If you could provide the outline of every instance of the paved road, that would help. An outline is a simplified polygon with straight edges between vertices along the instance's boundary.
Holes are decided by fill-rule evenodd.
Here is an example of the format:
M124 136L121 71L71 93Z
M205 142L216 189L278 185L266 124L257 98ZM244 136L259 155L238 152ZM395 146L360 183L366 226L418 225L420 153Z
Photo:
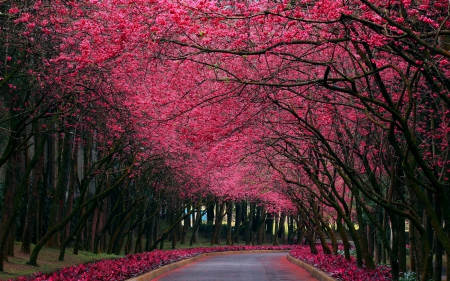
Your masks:
M255 281L264 281L268 280L273 281L318 281L310 273L299 267L293 264L286 259L287 253L252 253L250 254L234 254L206 257L195 262L166 273L155 280L162 281L187 281L212 280Z

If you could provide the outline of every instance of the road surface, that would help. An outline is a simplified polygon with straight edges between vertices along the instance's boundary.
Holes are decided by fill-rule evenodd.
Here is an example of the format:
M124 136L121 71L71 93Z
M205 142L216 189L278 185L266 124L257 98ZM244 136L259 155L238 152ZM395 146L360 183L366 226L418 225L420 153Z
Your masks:
M243 254L232 254L206 257L185 266L166 273L155 279L159 281L187 281L212 280L216 281L220 280L247 281L295 281L318 281L310 273L290 262L286 259L287 253L248 253Z

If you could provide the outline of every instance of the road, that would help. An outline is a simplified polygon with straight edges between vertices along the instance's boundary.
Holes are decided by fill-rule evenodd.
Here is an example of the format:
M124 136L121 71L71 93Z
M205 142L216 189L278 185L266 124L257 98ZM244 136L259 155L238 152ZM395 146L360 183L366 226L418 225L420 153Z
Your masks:
M293 264L286 259L287 253L251 253L247 254L232 254L208 257L199 260L185 266L166 273L155 280L162 281L185 281L214 280L253 281L264 281L268 280L273 281L318 281L310 273L299 267Z

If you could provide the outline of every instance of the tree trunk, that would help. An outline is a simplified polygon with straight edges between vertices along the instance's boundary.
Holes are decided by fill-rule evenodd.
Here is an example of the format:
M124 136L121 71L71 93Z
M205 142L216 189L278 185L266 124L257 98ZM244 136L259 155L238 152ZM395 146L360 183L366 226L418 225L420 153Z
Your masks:
M70 242L73 238L74 237L79 237L80 233L83 228L83 226L87 220L94 210L99 209L97 208L97 204L93 203L83 215L82 215L77 223L74 228L73 232L68 235L61 245L59 258L58 260L63 262L65 253L66 248ZM77 244L77 240L75 244L76 246ZM73 254L77 254L79 253L75 253Z
M30 199L28 203L24 229L23 227L21 252L28 254L30 254L31 248L32 239L35 228L35 223L37 219L37 212L39 196L40 187L42 183L42 174L39 172L43 170L44 159L43 155L41 155L35 168L33 174L33 181L31 185Z
M257 245L262 245L263 243L265 230L266 222L266 212L261 206L261 211L260 220L258 228L258 233L257 237L258 237L257 241Z
M65 212L67 214L72 212L73 208L74 198L74 194L76 179L76 174L75 176L77 166L75 165L75 161L71 161L71 166L70 170L71 172L69 181L68 185L69 185L68 189L67 208ZM71 226L71 222L69 221L64 230L63 240L65 240L70 234ZM77 156L73 156L74 159Z
M355 245L356 247L356 243L358 243L359 249L357 249L357 254L358 252L360 253L362 258L364 259L365 265L368 269L375 269L375 263L374 263L372 255L368 252L367 236L365 232L364 222L362 218L363 212L362 208L359 203L359 200L356 200L356 210L358 223L360 226L358 230L355 229L355 235L354 239ZM359 267L362 267L362 262L361 264L357 263ZM359 196L360 195L356 194L355 197Z
M233 204L230 200L229 202L228 200L227 205L226 213L227 217L227 240L226 244L228 245L232 245L233 244L232 233L232 216Z
M287 217L288 225L288 244L291 245L293 244L294 225L294 221L292 215L290 215Z
M107 254L112 254L113 252L117 252L117 248L120 243L120 239L122 235L123 230L125 226L133 215L134 213L134 206L123 219L115 231L111 238L109 242Z
M398 243L399 247L398 250L398 254L399 272L405 272L407 271L406 264L406 233L405 218L400 216L398 216L398 221L397 225L398 229Z
M179 222L179 224L178 222L172 231L172 249L176 249L176 245L177 245L179 229L181 225L181 222Z
M233 246L234 244L235 243L239 243L239 237L240 229L243 219L242 212L243 214L242 202L238 202L234 205L236 205L236 218L235 227L235 231L232 243Z
M135 240L134 254L143 252L143 248L142 237L146 228L146 224L148 221L144 224L140 223L138 226L136 241ZM151 219L147 218L148 219L151 221Z
M6 252L6 245L8 236L12 233L14 223L20 208L20 202L27 185L29 176L37 163L44 150L45 138L42 138L37 145L37 149L30 162L27 166L16 189L14 185L8 184L8 181L14 179L14 175L7 176L5 180L5 185L4 200L2 214L2 218L0 222L0 271L3 271L3 262ZM11 162L11 167L14 171L15 162ZM11 161L14 161L15 156L12 156Z
M279 235L278 233L278 238L281 239L281 244L285 244L286 237L285 226L286 214L284 213L282 213L279 221L279 225L278 229Z
M215 204L213 204L208 207L207 208L207 223L208 225L212 225L214 222L215 215L214 214Z
M94 242L93 253L98 254L100 250L99 248L101 239L104 239L106 242L106 236L105 234L111 226L116 218L121 214L117 215L116 213L118 209L121 204L121 200L117 200L111 209L112 202L111 201L112 194L106 198L106 202L103 205L103 210L101 213L101 230L99 231L97 230L96 236ZM122 190L118 196L121 199L124 194L126 189L122 189ZM107 249L105 245L106 251Z
M323 227L321 222L322 220L318 218L320 215L321 214L316 214L315 222L316 224L315 231L319 237L321 242L322 247L324 254L331 254L332 252L327 241L323 231L322 232L322 227Z
M274 215L272 214L268 214L268 216L266 220L267 229L265 233L271 237L266 240L271 239L268 241L272 242L273 240L273 233L274 219Z
M450 280L450 254L448 253L446 253L446 270L447 268L446 273L446 280Z
M168 237L170 233L176 226L179 223L185 218L183 217L189 215L194 211L192 211L187 214L181 216L167 229L155 240L153 244L150 248L149 251L156 249L159 243L162 243L159 245L161 245L160 249L162 250L162 248L161 248L163 244L162 242ZM197 208L202 205L201 202L200 204L195 207Z
M444 253L442 244L439 241L434 232L435 249L435 253L434 274L434 280L436 281L440 281L442 277L443 255ZM439 196L435 195L434 198L434 204L436 211L437 216L442 226L441 200ZM447 270L450 270L448 267Z
M435 250L435 255L434 274L434 280L437 281L441 281L442 276L443 258L443 248L440 242L436 239Z
M34 266L37 266L37 261L38 255L40 251L44 245L53 235L55 233L61 230L81 209L88 204L92 203L95 201L101 200L106 197L110 194L112 190L116 189L129 175L128 169L117 182L105 190L99 192L99 194L88 199L88 201L84 202L79 201L74 209L71 214L67 215L63 220L53 227L47 231L47 232L38 242L35 246L30 256L30 260L27 264ZM82 189L81 193L80 198L82 198L89 182L89 179L84 178L81 183Z
M146 241L145 246L145 251L148 251L153 243L154 241L154 233L156 221L157 217L159 217L159 214L158 214L150 220L146 225L145 232Z
M342 223L342 218L339 214L336 221L338 230L341 237L342 242L344 247L344 255L346 260L350 261L350 250L351 246L349 242L347 234Z
M71 165L72 159L71 155L72 149L72 143L73 135L70 133L65 133L60 153L58 156L59 160L58 174L57 181L54 193L52 206L50 214L49 225L49 229L56 225L62 218L63 210L65 199L66 191L67 191ZM59 232L57 232L48 241L46 246L53 247L59 246L60 241Z
M398 258L399 250L398 239L399 235L398 224L398 218L395 214L390 214L391 219L392 241L392 248L390 252L390 258L391 272L393 280L398 280L399 276L399 267Z
M129 231L126 236L127 236L127 241L125 245L124 255L125 253L125 255L129 255L131 253L132 247L133 235L133 231ZM120 255L120 252L117 254Z
M14 170L16 170L16 164L17 158L14 154L9 160L6 164L6 172L4 190L3 204L2 215L0 223L0 236L1 240L0 247L0 271L3 271L3 261L9 261L8 256L9 237L14 226L14 220L8 215L13 212L14 208L14 200L18 191Z
M196 216L196 220L193 227L192 234L190 241L190 246L194 246L192 245L198 243L197 238L198 240L198 229L202 219L202 217L206 211L201 211L201 207L200 205L197 209Z
M278 240L279 224L279 215L277 214L275 214L274 219L275 228L273 238L273 246L278 246L279 244Z
M253 225L254 213L255 210L254 205L255 205L254 203L250 203L250 212L248 216L247 225L245 229L245 235L246 245L250 245L251 244L252 234Z
M225 207L226 203L224 202L222 203L216 202L216 214L214 231L212 236L211 245L215 244L220 245L220 239L222 227L223 218L225 215Z
M190 226L191 217L190 215L184 218L183 225L181 229L181 239L180 243L184 245L186 242L186 238L188 229ZM186 207L187 212L190 213L190 210L191 206L189 203Z

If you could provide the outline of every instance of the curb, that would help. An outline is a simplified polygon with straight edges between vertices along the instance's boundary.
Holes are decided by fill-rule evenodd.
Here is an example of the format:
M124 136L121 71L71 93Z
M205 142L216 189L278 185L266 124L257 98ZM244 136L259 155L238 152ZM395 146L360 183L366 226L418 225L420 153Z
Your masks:
M258 250L248 251L242 250L244 251L236 251L214 252L200 254L194 257L183 260L173 263L166 265L148 272L142 275L126 280L127 281L146 281L154 279L162 275L167 272L184 266L188 264L196 261L205 257L212 256L224 255L228 254L263 253L287 252L290 250Z
M295 264L296 265L301 267L310 273L310 274L316 278L320 281L337 281L337 279L332 277L328 275L324 272L319 269L318 269L311 265L297 259L289 255L288 254L287 259L287 260Z

